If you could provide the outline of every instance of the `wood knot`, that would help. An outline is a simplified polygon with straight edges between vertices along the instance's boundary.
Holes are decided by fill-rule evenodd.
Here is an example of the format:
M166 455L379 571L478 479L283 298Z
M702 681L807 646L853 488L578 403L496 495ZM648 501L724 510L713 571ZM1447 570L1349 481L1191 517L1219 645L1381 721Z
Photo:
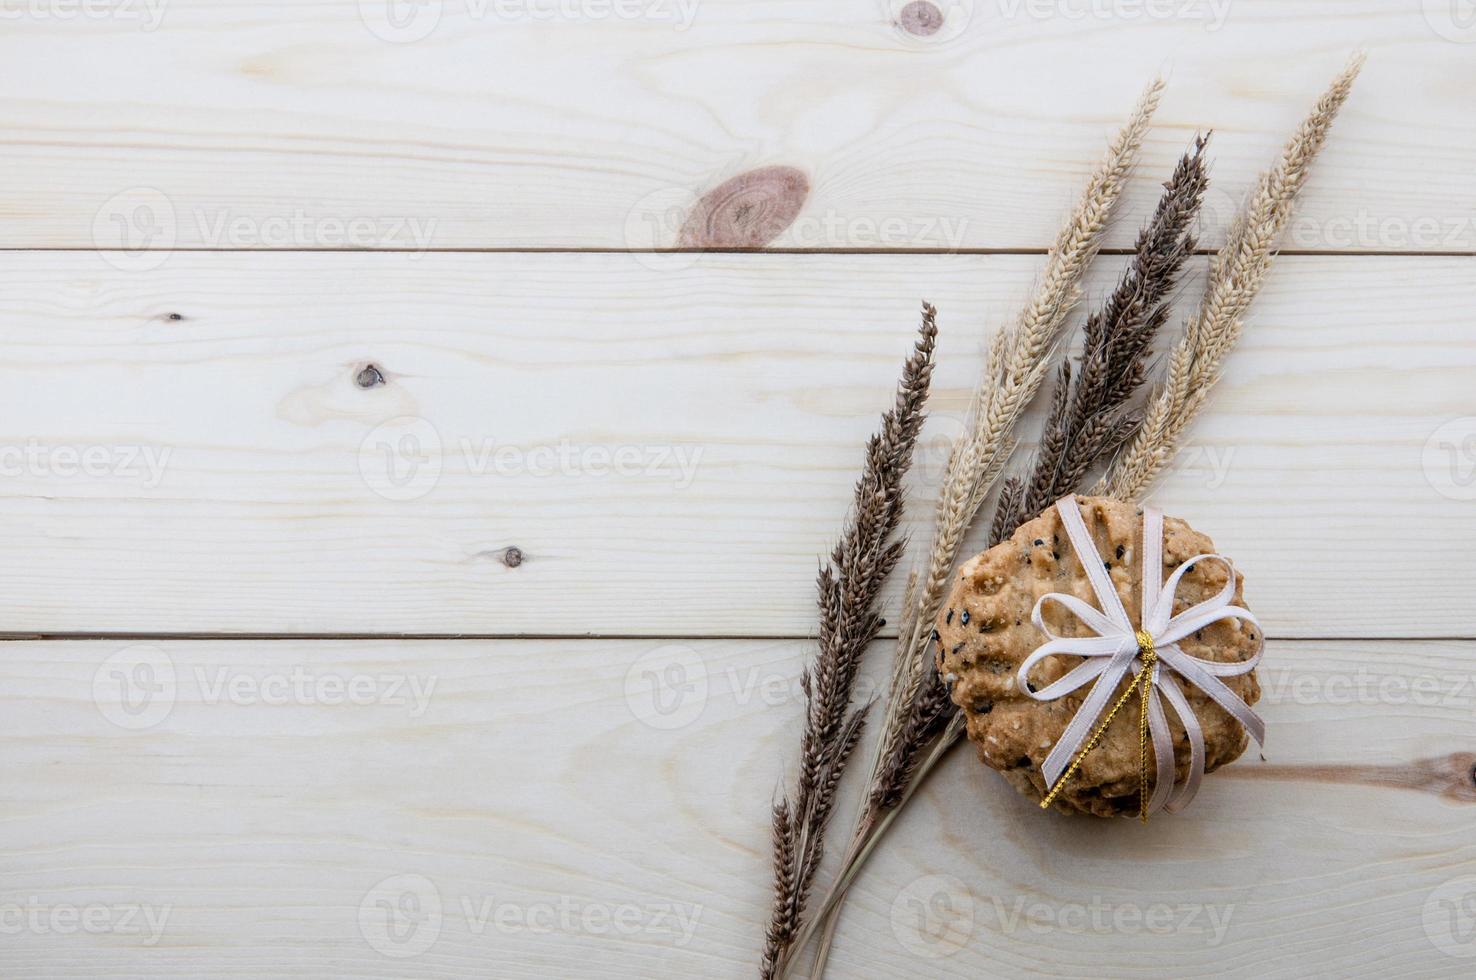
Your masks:
M184 320L184 316L177 312L170 312L167 317L170 321L180 321Z
M678 248L762 248L774 240L790 226L801 211L810 191L809 179L799 169L787 166L768 166L749 171L731 178L701 197L687 216L678 234Z
M503 564L509 568L517 568L524 562L525 558L524 554L516 545L505 549L501 558Z
M1442 759L1428 760L1426 764L1432 771L1429 780L1432 789L1437 789L1444 798L1466 803L1476 803L1476 753L1456 752Z
M385 384L386 380L380 369L375 364L371 363L366 365L358 371L355 380L357 386L364 389L370 389Z
M903 8L899 16L899 25L904 31L915 36L926 37L934 35L943 27L945 15L937 5L929 0L915 0Z

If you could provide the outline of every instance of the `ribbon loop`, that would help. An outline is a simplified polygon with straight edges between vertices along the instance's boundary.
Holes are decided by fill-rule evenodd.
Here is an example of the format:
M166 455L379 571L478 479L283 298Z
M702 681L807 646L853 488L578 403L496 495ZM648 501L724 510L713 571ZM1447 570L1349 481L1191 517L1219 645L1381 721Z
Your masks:
M1140 813L1143 820L1161 809L1176 812L1192 802L1203 776L1206 755L1202 728L1175 675L1196 687L1239 722L1257 743L1264 745L1264 724L1260 717L1219 678L1248 674L1262 656L1263 634L1252 658L1225 664L1189 656L1175 644L1216 621L1237 620L1260 626L1252 612L1232 604L1237 580L1232 562L1217 554L1198 555L1179 566L1165 583L1162 577L1163 515L1153 508L1143 508L1142 610L1139 627L1131 622L1084 522L1075 495L1067 495L1055 504L1072 546L1082 564L1101 609L1069 594L1051 593L1039 598L1032 613L1032 622L1048 639L1018 667L1016 681L1020 690L1038 701L1052 701L1092 684L1090 691L1041 767L1049 790L1041 806L1048 807L1126 701L1137 691L1140 702ZM1227 573L1227 584L1214 596L1174 615L1173 608L1178 585L1190 570L1205 561L1221 562ZM1176 786L1172 734L1162 700L1166 700L1186 732L1191 749L1188 779ZM1041 660L1062 655L1084 658L1081 663L1042 689L1034 691L1027 677ZM1060 636L1044 624L1043 609L1054 601L1097 635L1077 637ZM1149 797L1147 752L1151 740L1156 781ZM1132 676L1132 685L1108 708L1108 704L1123 680Z

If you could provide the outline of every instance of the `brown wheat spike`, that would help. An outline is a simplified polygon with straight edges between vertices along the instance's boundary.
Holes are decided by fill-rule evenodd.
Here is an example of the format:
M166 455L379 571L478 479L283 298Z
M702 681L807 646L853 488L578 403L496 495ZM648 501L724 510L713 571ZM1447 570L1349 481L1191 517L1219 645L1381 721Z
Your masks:
M1028 480L1012 478L1000 495L992 528L991 545L1004 540L1019 526L1068 492L1076 491L1089 470L1115 453L1133 435L1142 417L1126 405L1144 381L1151 343L1167 318L1175 285L1197 242L1191 230L1209 181L1204 155L1208 137L1200 137L1177 164L1152 215L1137 238L1133 257L1117 286L1100 309L1085 321L1079 370L1073 373L1069 359L1062 361L1052 404Z
M782 957L803 923L806 901L823 854L825 831L842 774L861 739L868 706L852 709L853 688L865 649L883 626L877 602L885 579L900 559L904 545L897 535L903 508L903 482L910 465L931 381L937 329L935 308L925 303L917 339L902 372L893 407L883 415L881 428L867 443L863 471L855 487L852 513L826 565L818 572L818 649L814 662L801 678L807 706L801 736L801 757L795 787L773 810L774 899L760 970L764 978L775 977Z
M1322 148L1337 114L1346 101L1365 58L1357 54L1331 84L1285 146L1276 166L1260 176L1248 201L1233 223L1225 244L1211 261L1209 280L1201 306L1185 325L1184 334L1170 356L1165 384L1151 399L1139 432L1093 492L1129 500L1139 498L1175 454L1183 434L1219 378L1223 361L1240 337L1245 314L1261 288L1274 255L1274 247L1291 216L1295 199L1307 180L1310 167Z
M998 333L990 347L983 376L970 406L968 431L952 446L936 509L934 533L926 566L909 579L884 722L865 803L853 836L853 846L871 834L887 808L897 806L922 754L947 726L952 714L947 693L932 666L929 637L967 530L994 487L1015 444L1014 427L1044 380L1062 329L1081 296L1081 280L1129 176L1163 90L1163 81L1155 79L1143 92L1132 113L1089 178L1080 199L1050 249L1042 276L1014 324ZM813 922L794 937L794 946L801 949L818 922ZM827 909L833 909L844 889L843 881L827 898ZM783 963L781 973L793 963L792 957Z

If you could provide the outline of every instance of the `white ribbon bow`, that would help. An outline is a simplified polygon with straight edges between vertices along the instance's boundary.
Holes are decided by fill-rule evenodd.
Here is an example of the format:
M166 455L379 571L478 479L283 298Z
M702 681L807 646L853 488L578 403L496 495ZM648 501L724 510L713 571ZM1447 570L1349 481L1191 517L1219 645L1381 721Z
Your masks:
M1262 657L1263 637L1253 657L1236 663L1211 662L1187 655L1174 644L1217 620L1238 619L1260 626L1252 612L1232 604L1237 578L1231 561L1217 554L1199 555L1182 564L1162 587L1163 513L1143 508L1142 629L1151 636L1157 660L1150 678L1148 714L1156 765L1155 789L1144 815L1164 808L1174 813L1191 803L1204 773L1205 751L1202 729L1174 674L1200 689L1244 726L1259 745L1264 745L1264 721L1218 678L1248 674ZM1042 766L1048 788L1053 787L1089 735L1097 719L1130 670L1135 679L1142 668L1139 639L1082 519L1075 496L1067 496L1055 504L1074 550L1084 567L1102 611L1071 595L1054 592L1040 597L1032 613L1033 624L1050 638L1022 663L1016 676L1020 691L1039 701L1052 701L1075 691L1095 679L1095 684ZM1222 562L1228 572L1226 585L1217 595L1171 617L1176 589L1184 574L1205 559ZM1186 782L1175 791L1175 750L1159 693L1167 699L1188 734L1192 762ZM1042 660L1059 654L1087 658L1063 677L1039 691L1031 690L1027 680L1030 670ZM1043 621L1042 609L1049 601L1059 602L1098 635L1089 637L1062 637L1052 632Z

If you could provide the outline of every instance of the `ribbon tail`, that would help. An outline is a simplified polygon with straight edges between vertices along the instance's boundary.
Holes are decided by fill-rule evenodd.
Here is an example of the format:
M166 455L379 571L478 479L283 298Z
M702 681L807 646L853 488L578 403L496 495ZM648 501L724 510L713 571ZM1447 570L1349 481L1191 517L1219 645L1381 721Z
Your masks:
M1184 654L1177 647L1169 646L1159 653L1167 665L1201 690L1245 728L1258 745L1264 746L1265 722L1221 680L1202 668L1195 659Z
M1041 765L1048 789L1052 788L1089 735L1092 728L1129 668L1132 659L1136 654L1136 647L1128 645L1113 656L1047 757Z
M1168 812L1177 813L1189 805L1196 796L1204 774L1206 753L1202 729L1192 708L1175 680L1169 673L1165 672L1160 678L1163 693L1186 730L1191 750L1190 768L1186 781L1179 787L1164 805Z

